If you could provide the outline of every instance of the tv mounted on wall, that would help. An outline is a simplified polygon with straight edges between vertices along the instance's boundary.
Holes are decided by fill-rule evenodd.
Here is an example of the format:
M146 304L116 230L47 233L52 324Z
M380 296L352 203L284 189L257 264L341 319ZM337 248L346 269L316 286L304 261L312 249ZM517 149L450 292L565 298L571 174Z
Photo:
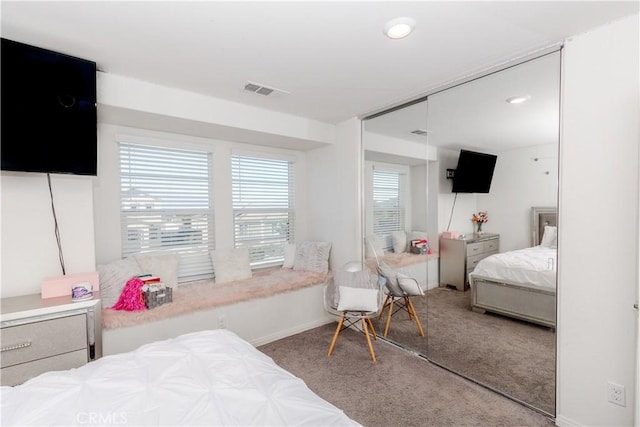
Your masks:
M490 188L497 158L497 155L482 153L466 150L461 150L459 155L457 167L454 174L452 192L457 193L489 193Z
M12 171L96 175L97 169L96 63L75 57L2 38L0 50L1 60L1 170Z

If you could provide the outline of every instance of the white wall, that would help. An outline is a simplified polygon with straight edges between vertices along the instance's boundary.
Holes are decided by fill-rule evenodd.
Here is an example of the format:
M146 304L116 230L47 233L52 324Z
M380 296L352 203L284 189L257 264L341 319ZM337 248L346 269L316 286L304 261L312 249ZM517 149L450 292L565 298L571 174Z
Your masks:
M445 178L446 169L456 169L459 151L439 148L439 163L438 226L439 232L446 231L451 217L450 230L466 234L474 232L474 225L471 220L473 212L488 211L489 221L482 226L484 232L500 233L500 252L532 246L531 206L556 206L558 186L558 144L541 145L503 151L499 151L491 187L490 194L458 194L452 218L451 213L455 195L451 193L452 181Z
M336 126L304 118L243 105L125 77L99 72L98 77L98 115L99 161L97 178L60 175L53 175L52 179L67 274L95 271L96 262L106 262L119 257L119 225L112 219L118 216L119 203L113 166L113 146L104 141L113 141L114 130L109 123L153 129L142 133L162 138L182 133L182 138L190 141L215 139L217 135L226 135L228 141L250 141L256 149L270 151L266 146L305 150L332 144L335 139ZM40 174L12 173L3 171L1 175L2 227L2 267L0 289L2 297L39 293L42 278L62 275L55 238L46 175ZM221 213L218 224L224 224L217 231L223 243L229 241L229 213ZM306 238L306 226L306 222L298 225L298 237ZM304 192L298 195L301 205L306 205ZM94 228L94 198L96 210L96 224ZM307 161L301 156L300 163Z
M332 246L330 263L332 269L336 269L351 261L360 261L362 257L362 197L360 184L362 179L361 122L355 117L337 125L336 141L333 145L308 151L308 231L310 239L332 241Z
M46 174L7 172L0 173L1 189L1 273L0 284L1 298L36 293L40 293L42 279L62 275L55 235L54 222ZM95 178L69 175L51 174L53 195L67 274L90 272L95 271L93 206L92 183Z
M482 230L500 233L500 251L503 252L532 246L532 230L531 207L557 207L558 177L558 144L547 144L498 152L498 156L494 173L490 193L477 195L477 210L488 212L489 220Z
M562 425L632 425L637 401L634 384L635 374L637 312L632 306L637 297L638 269L638 147L640 138L639 79L639 21L637 15L569 39L564 47L560 168L558 297L557 424ZM607 402L607 381L626 386L626 408Z

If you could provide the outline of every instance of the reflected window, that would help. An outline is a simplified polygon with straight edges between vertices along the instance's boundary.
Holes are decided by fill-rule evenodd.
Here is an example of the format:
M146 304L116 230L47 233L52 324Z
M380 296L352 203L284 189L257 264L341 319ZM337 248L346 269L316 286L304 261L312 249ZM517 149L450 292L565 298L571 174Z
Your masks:
M405 201L403 195L404 191L403 186L403 173L396 171L390 171L374 169L372 177L373 221L373 233L377 235L382 243L385 250L391 250L393 246L391 235L395 231L403 231L405 227Z

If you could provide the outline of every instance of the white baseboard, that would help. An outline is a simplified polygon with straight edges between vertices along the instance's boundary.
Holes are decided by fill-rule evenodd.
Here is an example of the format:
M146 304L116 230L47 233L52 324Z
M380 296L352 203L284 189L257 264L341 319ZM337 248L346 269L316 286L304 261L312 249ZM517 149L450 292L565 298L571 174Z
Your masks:
M555 422L556 426L563 427L578 427L582 426L582 424L577 422L577 421L570 419L561 415L556 415L555 420Z
M318 327L322 326L335 321L335 319L331 318L324 319L320 319L298 325L294 327L278 331L272 334L254 339L250 340L249 342L256 347L293 335Z

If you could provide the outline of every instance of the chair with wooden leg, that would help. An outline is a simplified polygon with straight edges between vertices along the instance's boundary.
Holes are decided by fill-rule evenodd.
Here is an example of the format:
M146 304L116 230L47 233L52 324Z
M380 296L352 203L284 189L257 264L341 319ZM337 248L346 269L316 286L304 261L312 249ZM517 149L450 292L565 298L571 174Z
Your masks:
M386 279L385 285L386 289L386 297L381 310L379 317L383 316L386 309L388 309L386 322L383 336L387 337L391 322L391 317L401 311L408 312L409 320L413 320L416 324L418 329L419 335L424 337L424 332L415 308L410 298L416 296L424 296L424 292L415 279L396 271L383 262L378 262L378 273Z
M357 324L361 324L361 330L365 336L369 352L373 361L377 361L371 338L378 340L371 318L379 316L382 304L382 292L379 285L377 276L359 263L349 263L342 269L334 272L333 277L328 279L325 284L324 295L325 309L330 313L340 317L328 351L328 356L331 356L335 348L340 332L347 328L353 327L360 330Z

